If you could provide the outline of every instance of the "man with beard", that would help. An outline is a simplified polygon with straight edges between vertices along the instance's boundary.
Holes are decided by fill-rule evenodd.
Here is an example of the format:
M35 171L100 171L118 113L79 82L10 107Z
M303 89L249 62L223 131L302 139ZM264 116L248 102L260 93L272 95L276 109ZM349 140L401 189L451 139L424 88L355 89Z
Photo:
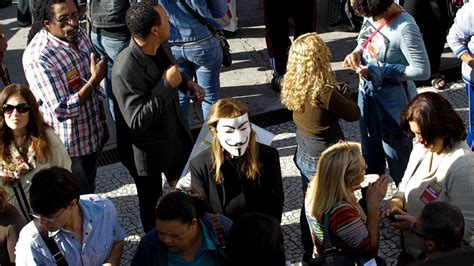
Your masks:
M85 31L79 27L80 15L77 0L36 0L35 16L36 20L32 26L28 38L28 45L23 55L23 65L30 88L37 100L45 119L54 129L67 148L72 160L72 173L79 179L81 187L80 194L94 193L95 185L95 179L97 167L97 159L105 129L105 119L102 108L102 102L106 97L105 90L98 85L108 70L106 60L101 60L97 63L92 45Z

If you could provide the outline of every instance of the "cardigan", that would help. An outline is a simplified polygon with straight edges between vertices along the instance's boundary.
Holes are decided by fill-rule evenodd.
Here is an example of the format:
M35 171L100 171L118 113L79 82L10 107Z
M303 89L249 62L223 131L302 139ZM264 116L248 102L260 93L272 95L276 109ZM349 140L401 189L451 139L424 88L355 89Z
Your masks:
M465 228L464 239L474 244L474 155L464 140L456 143L451 151L445 151L441 154L442 158L439 164L432 167L430 172L427 168L431 154L422 144L416 144L413 149L404 176L394 197L398 197L404 201L404 205L408 214L416 217L420 215L422 210L426 204L432 201L445 201L460 208L463 214L465 221ZM417 257L421 250L416 248L415 237L408 231L404 233L407 250L412 256ZM427 189L434 189L437 193L430 193L431 197L428 196ZM422 160L418 168L415 166Z

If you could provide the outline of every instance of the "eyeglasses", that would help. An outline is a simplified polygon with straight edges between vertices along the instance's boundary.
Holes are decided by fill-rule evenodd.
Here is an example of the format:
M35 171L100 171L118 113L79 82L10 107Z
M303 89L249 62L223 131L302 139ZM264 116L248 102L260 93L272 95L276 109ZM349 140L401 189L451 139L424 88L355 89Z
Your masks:
M7 114L11 114L14 110L15 109L20 113L25 113L29 111L30 111L30 105L26 103L22 103L17 105L5 104L2 107L2 109L3 113Z
M419 231L418 230L416 227L416 222L414 223L413 224L411 228L411 233L423 239L426 239L426 237Z
M62 25L64 25L71 22L72 20L75 21L79 21L80 16L81 15L77 12L70 15L61 16L59 19L53 18L49 18L52 20L58 22Z
M37 214L30 212L30 214L34 219L43 220L49 223L54 223L62 214L65 210L67 208L63 208L60 212L52 217L47 217Z

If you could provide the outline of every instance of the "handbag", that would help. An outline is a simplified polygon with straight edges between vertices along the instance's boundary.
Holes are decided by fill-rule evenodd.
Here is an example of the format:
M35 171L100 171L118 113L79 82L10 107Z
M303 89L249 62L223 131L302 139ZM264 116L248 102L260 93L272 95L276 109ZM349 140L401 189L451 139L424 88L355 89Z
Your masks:
M311 266L355 266L353 265L361 266L365 264L368 260L359 256L355 253L344 251L341 249L332 246L330 235L330 210L324 214L323 247L324 247L323 254L320 256L315 258L311 258L309 264ZM375 257L376 263L378 265L385 265L385 262L380 257Z
M309 264L311 266L342 266L349 265L353 266L355 264L360 265L364 264L358 264L355 260L354 262L354 258L352 254L342 253L338 253L338 249L332 246L330 235L330 211L328 211L324 214L323 221L324 219L323 242L323 254L320 254L320 256L315 258L311 258Z
M218 39L219 42L222 49L222 56L223 54L222 65L226 67L227 67L231 66L232 62L232 58L230 50L230 46L227 40L223 31L221 30L217 30L203 17L198 13L184 0L179 0L189 13L190 13L202 24L211 32L214 37Z

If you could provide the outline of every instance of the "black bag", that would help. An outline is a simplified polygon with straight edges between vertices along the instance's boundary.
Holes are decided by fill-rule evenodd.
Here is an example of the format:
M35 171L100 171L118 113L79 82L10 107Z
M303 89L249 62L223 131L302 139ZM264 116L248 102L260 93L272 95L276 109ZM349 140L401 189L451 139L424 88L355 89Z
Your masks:
M324 215L323 245L324 249L323 254L320 256L315 258L311 258L309 264L311 266L353 266L355 265L360 266L364 265L367 260L353 253L347 252L342 251L332 246L330 235L330 211L327 211ZM375 257L377 265L385 265L385 262L380 257Z
M189 5L185 0L179 0L187 10L189 12L202 24L211 32L213 36L219 40L221 48L222 48L222 56L223 54L222 65L226 67L230 67L232 63L232 59L230 50L230 46L226 39L225 35L224 35L223 31L214 29L214 28L209 22L193 9Z
M232 62L232 59L230 50L230 46L227 40L223 31L218 30L214 36L219 40L222 50L223 59L222 61L222 65L226 67L227 67L231 66Z

